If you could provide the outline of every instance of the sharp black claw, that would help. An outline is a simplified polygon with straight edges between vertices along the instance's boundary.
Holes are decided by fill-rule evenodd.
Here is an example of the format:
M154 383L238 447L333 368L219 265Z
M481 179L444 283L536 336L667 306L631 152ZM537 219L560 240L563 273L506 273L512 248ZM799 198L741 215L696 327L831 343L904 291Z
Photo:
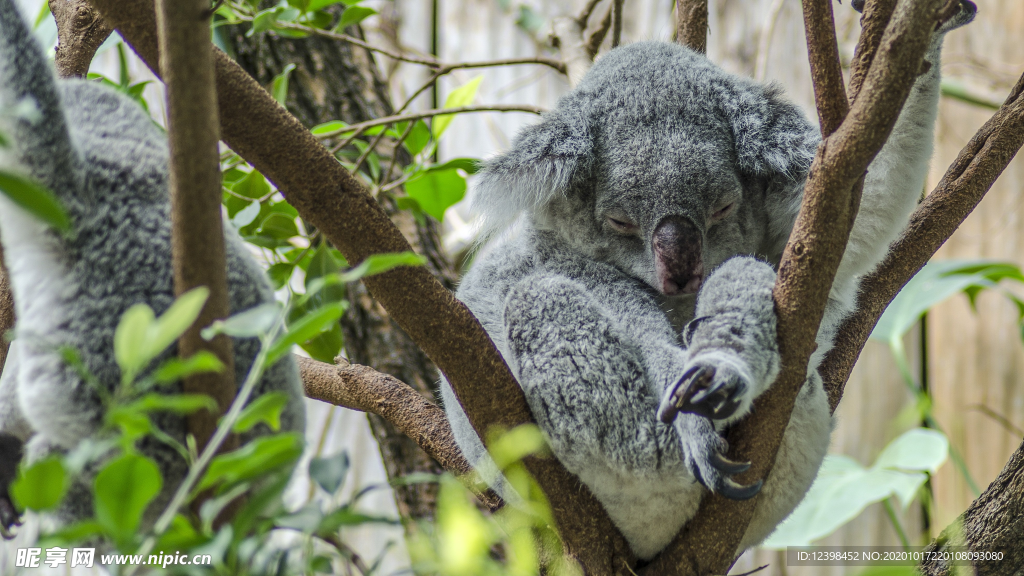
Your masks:
M667 424L671 423L679 412L688 412L699 413L687 408L692 404L692 395L700 388L694 384L703 379L709 369L711 373L709 379L714 377L714 369L702 366L694 366L683 375L663 400L658 412L659 421Z
M718 490L721 495L734 500L747 500L757 495L763 485L763 481L759 480L749 485L745 486L736 483L730 480L725 480Z
M737 462L729 459L719 453L715 452L710 459L712 466L727 476L738 474L744 472L750 468L750 462Z

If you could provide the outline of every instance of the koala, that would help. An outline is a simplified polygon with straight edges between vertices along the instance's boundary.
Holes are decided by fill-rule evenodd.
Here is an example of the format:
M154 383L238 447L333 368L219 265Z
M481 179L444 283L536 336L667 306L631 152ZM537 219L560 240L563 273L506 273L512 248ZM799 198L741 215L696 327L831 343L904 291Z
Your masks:
M772 290L777 266L795 221L810 165L820 141L819 130L776 88L725 72L702 55L675 44L642 42L613 49L538 123L520 131L510 150L488 162L477 181L477 203L491 244L481 250L457 293L481 322L520 383L531 410L555 456L593 492L640 559L651 559L674 538L710 490L737 500L762 494L738 552L762 542L796 506L811 485L829 445L832 422L818 367L843 316L853 309L858 277L874 268L905 224L924 189L939 95L939 56L943 34L974 19L975 5L964 0L957 15L936 30L926 58L932 65L916 82L889 140L868 170L860 209L830 297L814 353L770 477L747 486L732 479L750 464L727 459L723 430L749 413L752 402L772 384L780 368ZM447 382L442 379L441 396L461 450L498 492L515 502ZM497 234L517 221L513 232Z
M69 216L72 231L64 236L50 229L6 198L0 195L0 239L16 306L17 328L0 382L0 519L4 532L18 519L6 490L24 450L30 460L66 452L96 433L103 422L103 406L96 386L113 392L122 378L114 356L114 331L124 311L142 302L161 315L174 300L171 252L168 146L166 136L136 102L93 81L57 80L12 0L0 0L0 109L34 107L34 117L13 118L0 129L10 142L0 150L0 167L27 175L52 191ZM225 235L231 314L273 301L273 289L237 234L226 226ZM303 393L296 364L289 356L267 369L254 394L280 390L290 398L280 421L283 430L304 431ZM172 448L147 437L139 449L158 463L164 476L164 492L157 501L166 503L187 472L187 464ZM54 519L59 523L80 519L91 513L90 480L77 480ZM233 340L235 380L242 383L261 345L255 338ZM184 417L156 412L153 423L181 442L187 431ZM95 382L89 382L61 356L61 348L73 349ZM180 383L162 392L181 392ZM171 348L158 362L177 353ZM241 441L267 430L255 430Z

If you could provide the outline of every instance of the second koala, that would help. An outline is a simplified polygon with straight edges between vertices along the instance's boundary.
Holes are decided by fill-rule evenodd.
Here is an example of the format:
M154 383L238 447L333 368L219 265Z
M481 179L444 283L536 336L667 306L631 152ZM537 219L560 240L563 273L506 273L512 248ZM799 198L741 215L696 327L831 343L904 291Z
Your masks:
M752 401L772 384L780 368L772 293L777 265L797 214L809 166L819 142L819 131L775 88L727 73L702 56L678 45L647 42L609 51L550 113L518 135L510 151L489 162L479 179L478 204L493 234L523 216L519 232L503 236L478 257L457 293L477 316L519 380L533 414L559 460L591 489L639 557L649 559L666 546L693 514L708 489L736 499L762 494L740 549L759 544L799 503L815 476L828 447L832 422L817 365L831 346L834 328L852 307L858 276L873 268L905 224L925 183L939 93L939 56L943 34L972 20L975 6L964 0L958 14L936 31L927 57L931 69L918 79L889 140L869 169L860 210L831 295L815 353L768 483L741 486L731 478L749 465L726 459L722 428L748 414ZM466 458L509 495L450 387L442 382L443 403Z

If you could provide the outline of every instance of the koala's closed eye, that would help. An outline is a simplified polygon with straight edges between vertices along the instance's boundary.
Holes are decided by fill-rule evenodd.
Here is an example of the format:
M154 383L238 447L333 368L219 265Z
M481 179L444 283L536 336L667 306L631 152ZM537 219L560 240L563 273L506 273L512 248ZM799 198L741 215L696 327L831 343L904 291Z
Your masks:
M622 210L617 209L609 211L605 215L605 220L612 229L616 232L625 235L634 235L638 233L638 227L634 221Z

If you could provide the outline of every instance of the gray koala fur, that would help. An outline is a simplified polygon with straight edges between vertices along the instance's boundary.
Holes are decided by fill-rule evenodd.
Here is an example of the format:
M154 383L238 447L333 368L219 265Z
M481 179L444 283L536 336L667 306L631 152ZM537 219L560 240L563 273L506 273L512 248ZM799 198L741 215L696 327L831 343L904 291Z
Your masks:
M722 429L749 413L751 402L772 384L780 366L772 291L776 267L795 220L810 163L820 140L818 130L775 88L724 72L701 55L677 45L644 41L612 50L540 122L521 131L509 151L490 161L479 176L477 205L483 217L485 235L497 239L481 251L457 293L483 325L517 377L536 420L559 460L592 490L640 558L653 558L693 515L707 489L738 499L762 493L739 551L760 543L794 509L812 483L828 447L832 421L817 368L843 316L853 308L858 276L872 269L904 226L924 187L939 93L939 56L943 34L974 19L975 6L964 0L959 14L936 32L926 58L933 65L916 82L890 138L868 171L861 207L833 289L814 353L770 479L745 487L730 478L749 466L726 459ZM461 450L498 491L514 502L518 497L506 487L446 380L442 380L442 398ZM499 233L518 219L517 233Z
M30 102L38 111L37 118L13 118L0 129L11 141L9 149L0 149L0 166L29 176L51 189L69 214L73 231L64 238L0 195L0 234L16 305L18 328L0 382L0 431L25 442L30 460L72 448L95 433L102 423L103 408L97 393L60 357L59 346L74 349L90 373L110 392L118 385L121 375L113 354L113 333L123 313L134 304L147 303L159 316L174 300L170 240L167 138L135 101L91 81L57 81L12 0L0 0L0 107L7 110L21 102ZM231 314L274 300L271 287L236 232L225 227ZM291 399L281 418L282 430L303 431L305 418L301 384L294 360L287 356L266 371L253 396L281 390ZM187 471L186 464L170 447L147 439L141 449L159 463L165 478L162 502L170 495ZM91 512L87 478L71 489L77 491L57 515L58 522L77 519ZM257 339L234 339L235 379L242 383L260 347ZM178 415L156 414L153 421L171 436L184 440L186 420ZM5 458L0 465L5 470L17 465L17 458ZM13 519L0 510L0 521L7 528ZM267 430L254 429L243 441ZM163 390L180 392L180 385ZM0 489L6 498L6 483Z

